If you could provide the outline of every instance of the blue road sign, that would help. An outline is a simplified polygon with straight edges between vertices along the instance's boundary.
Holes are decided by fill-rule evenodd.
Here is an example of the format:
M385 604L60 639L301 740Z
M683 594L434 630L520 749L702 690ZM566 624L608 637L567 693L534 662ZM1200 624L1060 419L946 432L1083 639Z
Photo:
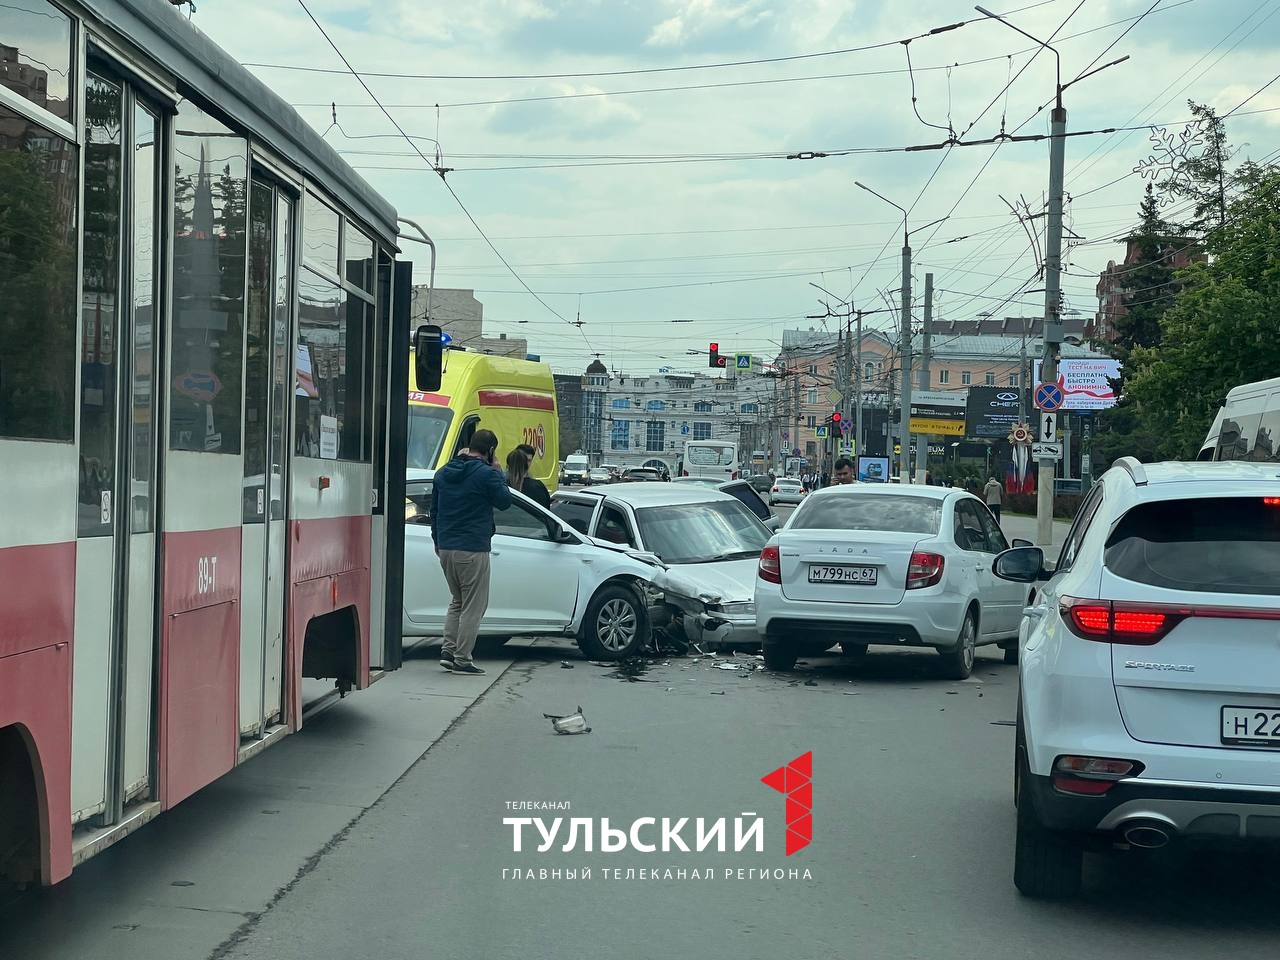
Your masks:
M1057 383L1038 383L1034 393L1034 401L1036 408L1045 411L1058 411L1062 406L1064 401L1062 389Z
M682 435L688 435L690 432L690 428L687 422L681 425L680 431Z
M751 355L749 354L740 353L735 355L736 363L736 369L751 370Z

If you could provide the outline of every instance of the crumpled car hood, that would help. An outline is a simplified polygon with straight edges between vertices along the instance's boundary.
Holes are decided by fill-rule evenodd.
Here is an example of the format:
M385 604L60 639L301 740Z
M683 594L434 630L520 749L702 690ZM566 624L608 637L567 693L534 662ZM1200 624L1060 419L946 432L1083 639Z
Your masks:
M652 579L653 586L666 592L706 602L720 602L724 603L753 601L758 560L753 557L742 559L695 564L671 565L665 570L655 574Z

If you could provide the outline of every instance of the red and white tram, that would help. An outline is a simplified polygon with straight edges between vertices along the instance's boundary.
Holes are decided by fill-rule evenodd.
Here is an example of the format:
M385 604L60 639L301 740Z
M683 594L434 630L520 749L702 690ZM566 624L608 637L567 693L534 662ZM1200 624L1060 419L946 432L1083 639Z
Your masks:
M162 0L12 0L0 7L0 882L59 882L78 864L301 725L303 677L332 678L344 692L399 664L403 511L385 507L403 502L404 397L407 390L409 265L397 262L397 215L295 112Z

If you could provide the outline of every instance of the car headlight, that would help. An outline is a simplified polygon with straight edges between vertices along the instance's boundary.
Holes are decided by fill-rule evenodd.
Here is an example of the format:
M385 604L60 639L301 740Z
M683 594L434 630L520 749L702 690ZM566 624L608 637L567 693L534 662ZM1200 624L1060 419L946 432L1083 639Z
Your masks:
M756 612L755 603L750 601L744 601L742 602L733 602L722 604L718 610L727 616L754 616Z

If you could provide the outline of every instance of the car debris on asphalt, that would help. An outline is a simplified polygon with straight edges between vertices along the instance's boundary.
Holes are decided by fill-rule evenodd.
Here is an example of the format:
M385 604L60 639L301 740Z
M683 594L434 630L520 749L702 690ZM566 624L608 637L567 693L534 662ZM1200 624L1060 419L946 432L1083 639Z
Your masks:
M578 706L576 713L564 716L547 714L543 714L544 718L550 720L556 733L566 735L590 733L592 728L587 726L583 712L582 707Z

